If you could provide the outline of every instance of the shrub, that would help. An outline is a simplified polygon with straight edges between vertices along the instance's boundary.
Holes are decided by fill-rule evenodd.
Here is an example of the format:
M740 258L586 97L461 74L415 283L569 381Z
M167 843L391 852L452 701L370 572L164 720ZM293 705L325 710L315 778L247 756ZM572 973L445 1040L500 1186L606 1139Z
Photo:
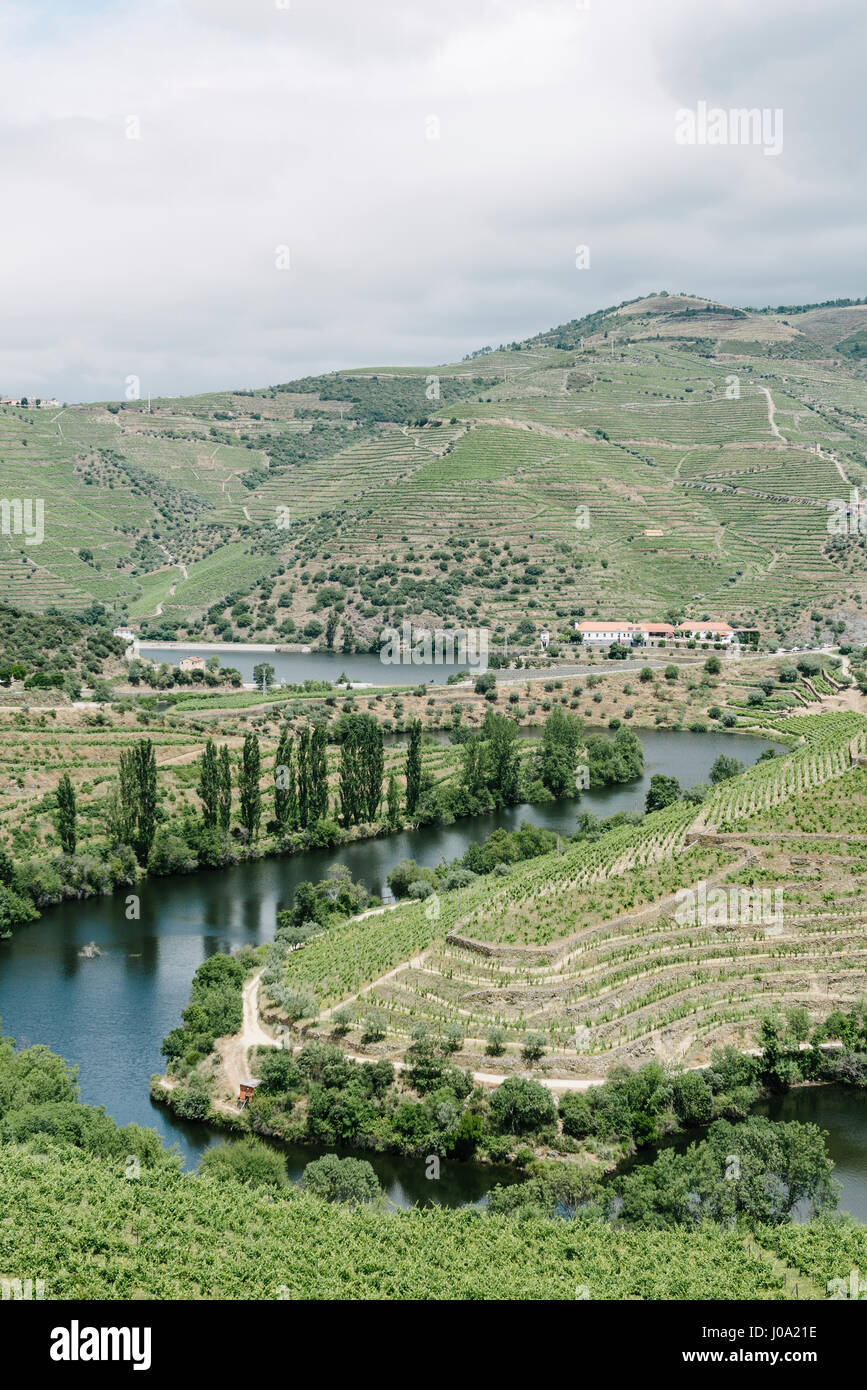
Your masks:
M369 1162L351 1157L341 1158L332 1153L311 1162L304 1168L303 1183L306 1190L329 1201L353 1204L369 1203L377 1199L381 1193L380 1183Z
M492 1116L500 1129L510 1133L524 1133L537 1130L555 1120L556 1112L553 1100L548 1090L536 1081L520 1078L510 1077L493 1092L490 1103Z

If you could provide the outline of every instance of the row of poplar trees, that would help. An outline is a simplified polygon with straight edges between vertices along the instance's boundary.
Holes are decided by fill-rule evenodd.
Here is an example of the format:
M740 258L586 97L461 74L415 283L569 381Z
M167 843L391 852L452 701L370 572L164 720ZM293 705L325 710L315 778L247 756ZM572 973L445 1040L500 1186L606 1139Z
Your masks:
M274 820L281 831L304 829L327 816L329 807L326 725L318 724L299 731L296 739L286 726L281 732L274 763ZM350 715L342 723L337 809L345 827L375 820L383 795L384 753L382 729L372 715ZM217 747L212 739L208 739L201 759L199 785L204 826L228 830L232 812L232 777L228 746ZM238 773L239 819L252 839L258 832L262 815L261 778L261 755L258 736L250 732L245 736ZM406 810L411 816L418 806L422 789L420 721L412 721L406 764ZM389 821L396 822L400 808L394 775L389 778L387 797Z

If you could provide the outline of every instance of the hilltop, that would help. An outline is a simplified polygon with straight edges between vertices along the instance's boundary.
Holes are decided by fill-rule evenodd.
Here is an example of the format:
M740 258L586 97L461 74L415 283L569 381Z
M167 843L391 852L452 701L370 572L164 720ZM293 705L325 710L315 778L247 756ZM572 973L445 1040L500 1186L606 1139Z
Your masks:
M83 611L96 602L152 637L333 643L336 649L376 646L382 627L407 619L431 626L487 626L498 640L537 649L540 630L561 631L577 616L615 615L656 619L675 611L759 628L767 645L825 638L829 627L864 641L864 535L829 535L828 503L867 485L867 305L858 301L745 310L691 295L659 293L593 313L520 342L480 350L462 361L425 367L362 368L246 391L43 409L0 407L0 495L45 500L45 540L33 545L25 535L0 535L0 580L6 600L24 608Z

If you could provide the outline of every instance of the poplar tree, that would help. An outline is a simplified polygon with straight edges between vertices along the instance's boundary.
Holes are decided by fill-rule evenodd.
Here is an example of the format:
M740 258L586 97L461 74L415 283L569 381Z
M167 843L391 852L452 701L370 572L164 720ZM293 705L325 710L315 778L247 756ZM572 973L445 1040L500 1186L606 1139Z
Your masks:
M275 818L281 829L294 829L297 822L297 795L293 751L293 741L289 730L285 725L282 729L275 758L274 777L274 792Z
M353 826L361 819L362 797L360 732L357 716L350 715L345 722L340 752L339 797L343 823L345 827Z
M68 774L65 772L58 785L56 793L56 813L55 824L63 852L72 855L76 850L76 803L75 792Z
M410 738L405 768L406 786L406 811L410 816L415 812L420 798L422 769L421 756L421 738L422 728L420 719L415 719L410 722L409 727Z
M219 773L218 810L220 827L224 830L228 830L231 818L232 794L232 780L230 759L228 745L223 743L219 751Z
M376 817L382 797L382 786L384 771L384 755L383 732L381 727L372 715L367 714L360 717L362 721L362 756L360 772L361 790L361 815L364 820L373 821Z
M258 736L251 731L245 735L239 780L240 821L254 840L258 832L261 815L261 796L259 782L261 771L261 759Z
M298 743L297 766L297 789L298 824L303 829L307 827L309 819L309 810L310 782L309 778L310 740L310 728L305 728L300 731Z
M119 761L119 771L117 789L117 817L115 829L117 838L120 843L132 845L135 835L137 816L136 773L134 749L122 750Z
M136 811L136 824L133 847L141 865L146 865L153 842L156 828L157 794L157 772L153 742L149 739L139 739L133 751L133 768L135 783Z
M204 826L210 828L217 827L220 808L220 771L217 752L213 739L208 738L200 762L200 771L198 788L202 806L202 817Z
M327 761L327 732L324 724L318 724L313 727L309 748L308 776L309 796L309 821L314 822L327 814L328 806Z

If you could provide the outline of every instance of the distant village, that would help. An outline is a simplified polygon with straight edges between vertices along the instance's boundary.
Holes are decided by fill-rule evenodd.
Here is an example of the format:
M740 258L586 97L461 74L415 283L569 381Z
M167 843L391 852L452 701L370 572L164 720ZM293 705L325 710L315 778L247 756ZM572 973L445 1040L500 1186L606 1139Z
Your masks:
M55 397L30 397L24 396L19 398L9 397L0 397L0 406L10 406L32 408L59 408L60 403Z

